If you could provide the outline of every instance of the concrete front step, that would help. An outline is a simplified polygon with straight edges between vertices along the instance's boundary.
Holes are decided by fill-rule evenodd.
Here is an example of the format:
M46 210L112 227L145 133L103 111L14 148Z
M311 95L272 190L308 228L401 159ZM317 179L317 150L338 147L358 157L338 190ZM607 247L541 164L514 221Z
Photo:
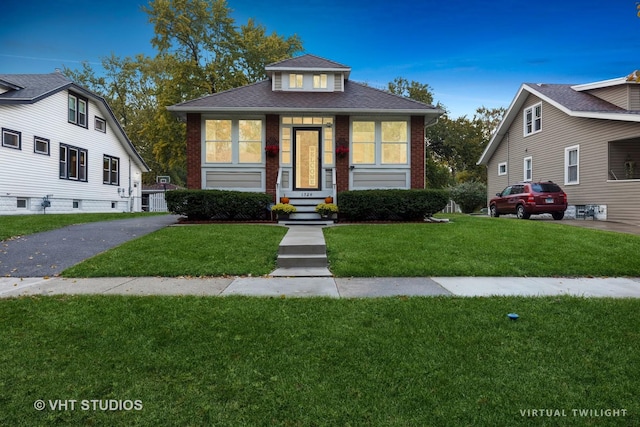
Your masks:
M279 268L298 268L321 267L327 267L327 259L326 254L301 255L297 254L289 255L291 254L284 255L278 254L277 264Z
M277 265L279 269L290 269L327 268L326 246L322 230L322 227L291 226L279 246Z

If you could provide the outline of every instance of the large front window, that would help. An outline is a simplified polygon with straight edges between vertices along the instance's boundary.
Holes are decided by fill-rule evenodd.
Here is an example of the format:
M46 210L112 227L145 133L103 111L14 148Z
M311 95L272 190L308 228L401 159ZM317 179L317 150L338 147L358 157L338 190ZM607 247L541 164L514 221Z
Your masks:
M209 119L205 121L205 162L210 163L262 163L262 152L262 120L256 119Z
M357 164L404 165L408 164L409 141L408 140L408 122L399 120L395 121L355 120L352 123L352 163Z

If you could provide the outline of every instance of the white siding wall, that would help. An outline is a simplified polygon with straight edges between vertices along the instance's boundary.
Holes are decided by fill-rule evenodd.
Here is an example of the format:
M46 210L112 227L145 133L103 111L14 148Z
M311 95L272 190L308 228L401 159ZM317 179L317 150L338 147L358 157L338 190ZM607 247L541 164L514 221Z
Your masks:
M51 195L51 206L46 212L73 212L96 211L111 212L141 210L141 169L129 156L118 137L119 131L108 121L106 134L94 129L94 116L108 120L106 111L100 111L97 104L90 99L88 103L88 129L67 122L68 91L61 91L34 104L16 105L0 105L0 126L21 132L22 148L18 150L0 146L0 214L42 212L40 202L44 196ZM59 160L61 143L87 150L87 182L59 179ZM103 154L120 158L119 186L103 185ZM34 135L50 140L50 155L34 153ZM16 209L15 198L29 198L29 207L25 209ZM131 187L131 198L119 196L118 188L124 188L127 196ZM73 209L73 200L80 201L79 208Z

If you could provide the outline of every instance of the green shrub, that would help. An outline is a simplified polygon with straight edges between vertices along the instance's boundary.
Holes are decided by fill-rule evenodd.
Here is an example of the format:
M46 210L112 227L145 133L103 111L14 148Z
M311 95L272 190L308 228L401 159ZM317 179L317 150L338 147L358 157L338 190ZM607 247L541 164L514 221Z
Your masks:
M487 196L487 189L485 184L475 181L470 181L459 184L450 189L451 198L459 205L463 213L472 213L478 208L486 206Z
M392 189L390 190L358 190L341 192L338 196L338 205L340 209L340 216L348 220L355 221L380 220L403 221L410 221L421 220L444 209L449 200L448 190L433 189L421 190L416 189L410 190L402 190Z
M190 220L254 220L267 219L269 215L269 206L272 201L271 195L262 193L216 190L175 190L166 193L167 209L172 213L185 216Z

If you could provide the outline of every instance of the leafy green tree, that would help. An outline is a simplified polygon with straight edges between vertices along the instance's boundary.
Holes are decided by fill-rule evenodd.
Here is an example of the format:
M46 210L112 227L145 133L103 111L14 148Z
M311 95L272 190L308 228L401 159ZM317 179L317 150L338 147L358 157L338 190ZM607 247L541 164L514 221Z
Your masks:
M396 77L393 82L388 83L388 90L392 93L412 99L429 105L433 103L433 95L431 87L427 84L423 84L412 80L411 82L401 77Z
M182 184L186 181L186 148L185 125L166 109L167 106L258 81L266 77L264 66L269 63L288 58L302 50L302 43L297 36L283 37L275 33L267 35L265 27L257 24L251 18L246 25L237 26L225 0L152 0L143 10L149 17L149 21L154 27L154 36L150 42L157 52L155 57L139 56L122 58L112 55L101 60L105 72L99 75L86 63L78 70L64 69L67 76L104 97L111 106L130 138L155 173L145 178L145 182L155 181L155 175L170 175L175 183Z

